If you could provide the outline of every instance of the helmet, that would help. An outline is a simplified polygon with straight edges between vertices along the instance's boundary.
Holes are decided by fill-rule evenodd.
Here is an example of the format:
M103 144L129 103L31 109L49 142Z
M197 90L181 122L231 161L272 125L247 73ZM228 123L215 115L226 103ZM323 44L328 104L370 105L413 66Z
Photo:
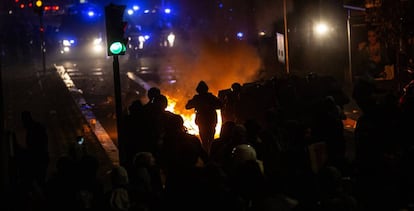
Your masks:
M246 161L249 160L257 160L256 151L251 145L247 144L241 144L233 148L232 152L232 156L233 160L240 162Z
M231 86L231 90L235 92L240 92L242 87L240 83L235 82L235 84L234 82Z

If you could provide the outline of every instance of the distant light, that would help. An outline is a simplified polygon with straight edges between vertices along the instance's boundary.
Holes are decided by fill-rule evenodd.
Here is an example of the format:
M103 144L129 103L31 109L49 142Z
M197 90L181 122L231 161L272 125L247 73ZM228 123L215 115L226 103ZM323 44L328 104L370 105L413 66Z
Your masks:
M221 8L223 8L223 4L221 3L219 3L218 7Z
M65 46L70 46L74 44L75 42L73 39L69 40L65 40L67 39L63 40L62 41L62 45Z
M149 13L151 11L147 9L148 10L144 10L144 13Z
M237 35L238 38L240 39L244 37L244 36L243 32L238 32Z
M133 9L129 9L127 12L129 16L130 15L134 14L134 10Z
M140 7L136 5L135 5L132 7L134 11L136 11L140 9Z
M102 42L102 38L97 38L93 40L93 45L100 45Z
M143 49L144 47L144 43L146 40L144 36L140 36L138 37L139 43L139 49Z
M142 36L142 35L138 37L139 41L146 42L144 41L148 40L149 36L147 35Z
M99 53L103 51L103 46L101 44L97 44L95 45L94 45L92 50L93 50L94 53Z
M169 47L173 47L174 45L175 37L174 33L171 32L168 36L167 38L169 46Z
M20 8L22 9L26 6L23 4L24 3L20 4Z
M90 17L96 16L95 15L94 11L89 11L88 14L89 18Z
M40 8L41 7L43 6L43 2L41 0L37 0L35 3L36 7Z
M171 13L171 9L167 8L163 11L167 14L170 14Z
M62 44L64 45L62 46L71 46L71 42L68 40L63 40Z
M265 36L266 34L266 32L264 31L260 31L259 34L259 36Z

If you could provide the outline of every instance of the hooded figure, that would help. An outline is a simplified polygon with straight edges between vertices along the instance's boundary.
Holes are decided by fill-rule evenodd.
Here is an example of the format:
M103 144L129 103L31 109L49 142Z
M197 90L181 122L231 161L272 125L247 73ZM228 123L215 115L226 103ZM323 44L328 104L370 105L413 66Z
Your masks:
M200 81L197 86L196 90L198 94L194 95L193 98L188 101L185 107L187 109L195 109L196 115L195 122L199 129L199 134L204 148L209 154L210 146L214 139L215 129L217 122L217 114L216 109L221 109L222 105L218 97L214 96L212 93L208 92L208 85L204 81Z

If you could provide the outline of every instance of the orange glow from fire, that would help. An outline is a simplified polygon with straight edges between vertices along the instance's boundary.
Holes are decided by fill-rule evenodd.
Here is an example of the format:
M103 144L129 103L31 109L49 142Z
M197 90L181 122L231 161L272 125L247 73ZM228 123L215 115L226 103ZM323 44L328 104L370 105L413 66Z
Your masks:
M204 36L204 34L195 32L197 36L192 36L195 38L190 42L183 42L183 46L171 49L160 62L159 66L164 68L159 69L159 74L165 78L172 75L174 76L174 83L170 83L170 80L163 80L158 85L162 92L168 99L168 106L167 110L183 117L187 130L190 134L199 135L198 127L195 123L195 114L194 109L189 110L185 109L185 103L195 95L198 82L202 80L208 84L209 90L213 95L217 96L220 90L231 88L232 83L237 82L243 84L247 82L256 80L261 66L261 60L255 48L244 42L217 42ZM215 137L218 138L222 126L221 111L217 109L218 122L216 126Z
M184 125L186 128L188 133L199 136L198 126L195 123L195 114L193 110L180 109L176 108L176 107L178 100L169 96L166 96L168 100L168 105L166 109L166 110L182 116L184 120ZM221 112L220 110L217 110L218 120L218 122L216 126L215 138L218 138L221 128L222 123Z

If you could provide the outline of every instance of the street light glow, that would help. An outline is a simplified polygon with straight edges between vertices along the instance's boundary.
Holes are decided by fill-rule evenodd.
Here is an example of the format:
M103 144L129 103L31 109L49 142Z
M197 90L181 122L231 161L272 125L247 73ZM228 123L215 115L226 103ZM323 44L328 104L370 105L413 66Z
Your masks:
M319 23L317 24L316 24L314 28L314 32L318 35L321 35L322 36L327 34L329 29L328 25L325 23Z

